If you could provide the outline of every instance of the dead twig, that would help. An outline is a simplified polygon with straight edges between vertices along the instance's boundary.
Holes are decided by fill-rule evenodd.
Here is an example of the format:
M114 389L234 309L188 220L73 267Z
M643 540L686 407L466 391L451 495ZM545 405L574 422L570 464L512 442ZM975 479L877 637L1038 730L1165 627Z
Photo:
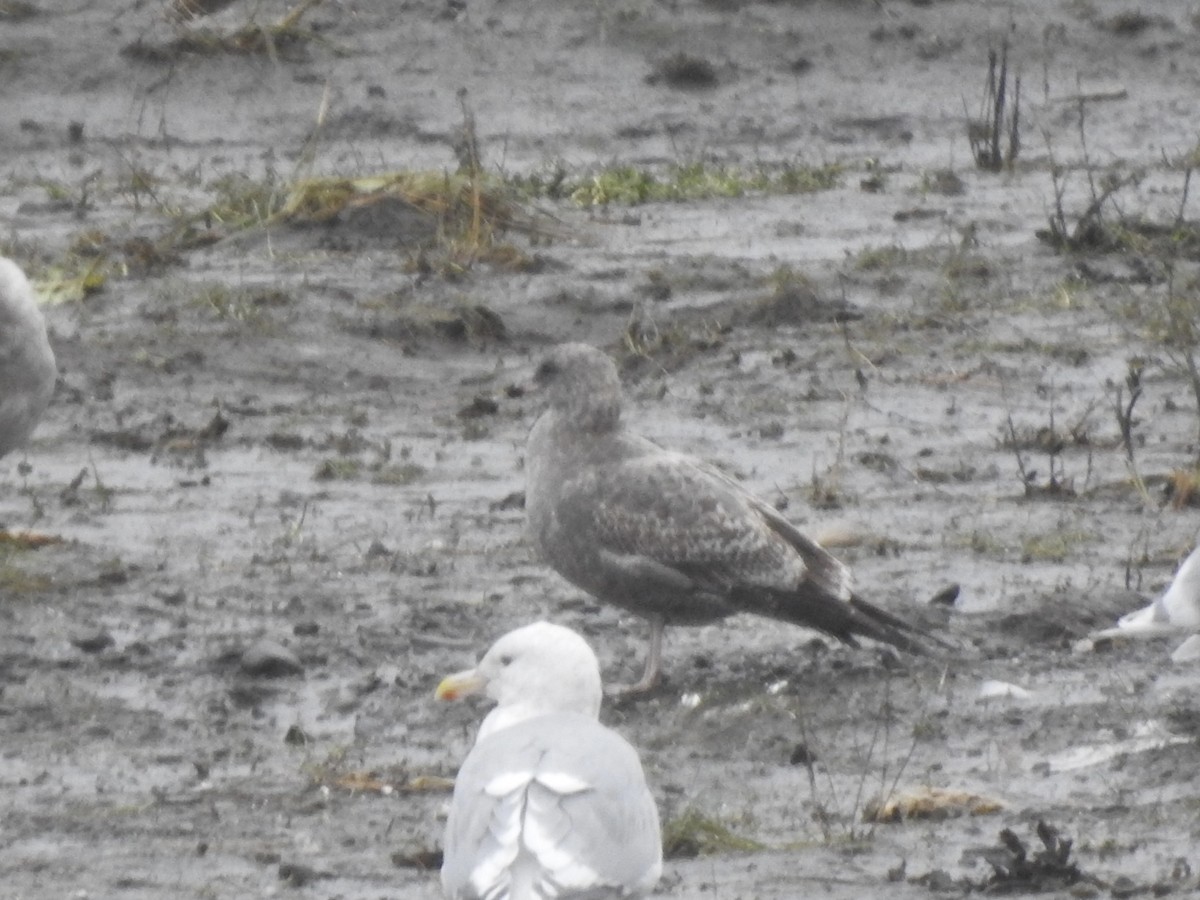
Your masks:
M1139 358L1133 358L1128 361L1124 386L1118 385L1115 390L1113 400L1113 408L1131 476L1139 493L1148 504L1150 500L1148 490L1138 470L1135 453L1134 438L1134 430L1139 421L1134 416L1135 408L1143 393L1142 380L1145 361Z
M994 49L988 49L988 71L980 116L968 122L968 137L977 167L995 172L1012 167L1020 151L1020 75L1014 75L1010 83L1008 55L1009 46L1007 38L1002 41L999 53ZM1007 134L1007 148L1002 148L1002 139Z

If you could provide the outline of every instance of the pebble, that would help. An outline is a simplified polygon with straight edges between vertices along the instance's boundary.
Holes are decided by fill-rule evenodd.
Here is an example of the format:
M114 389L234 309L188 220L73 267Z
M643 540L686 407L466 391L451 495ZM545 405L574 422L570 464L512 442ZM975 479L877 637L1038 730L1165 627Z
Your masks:
M70 643L80 650L86 653L98 653L112 646L115 642L113 637L107 630L101 629L78 634L70 638Z
M303 674L304 668L299 658L291 650L276 642L266 638L251 645L243 651L240 662L242 670L247 674L260 677L280 677Z

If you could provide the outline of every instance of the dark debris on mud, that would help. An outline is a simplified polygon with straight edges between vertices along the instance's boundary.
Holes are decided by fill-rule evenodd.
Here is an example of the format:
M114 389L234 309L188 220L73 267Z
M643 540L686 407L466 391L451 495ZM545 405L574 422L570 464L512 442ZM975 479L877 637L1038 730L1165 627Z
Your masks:
M999 832L999 846L966 851L964 858L974 857L984 860L993 870L992 876L981 886L984 892L992 894L1035 893L1061 890L1082 883L1103 886L1099 880L1082 872L1070 859L1073 841L1060 835L1058 829L1039 819L1034 830L1043 847L1031 851L1012 829L1005 828Z
M996 895L1032 894L1062 891L1085 885L1098 889L1107 887L1102 881L1085 873L1070 859L1073 842L1061 836L1056 828L1039 819L1035 827L1035 833L1042 847L1031 851L1013 829L1005 828L999 832L997 845L969 848L963 852L961 861L966 865L973 865L978 859L986 862L992 869L992 874L980 880L967 876L956 879L941 869L911 878L912 883L925 886L937 893L957 892ZM1074 896L1082 897L1088 894L1073 890Z
M955 878L942 869L909 878L910 883L922 886L937 894L1016 896L1052 893L1079 898L1087 898L1105 895L1119 900L1139 896L1159 897L1188 894L1200 889L1200 878L1195 877L1186 859L1179 857L1165 877L1155 881L1141 881L1122 875L1108 881L1084 870L1072 858L1073 840L1062 835L1059 829L1043 820L1038 820L1033 828L1037 843L1032 846L1010 828L1001 829L996 845L966 848L960 862L969 866L981 861L991 867L991 874L982 878L963 877Z

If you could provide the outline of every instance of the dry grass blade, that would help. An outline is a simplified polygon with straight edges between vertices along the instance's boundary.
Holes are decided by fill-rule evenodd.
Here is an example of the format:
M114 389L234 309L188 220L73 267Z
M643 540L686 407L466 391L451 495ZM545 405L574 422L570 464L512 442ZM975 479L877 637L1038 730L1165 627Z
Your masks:
M514 201L505 185L468 173L404 172L356 178L319 177L302 180L292 185L278 211L270 217L267 224L283 222L300 225L332 223L345 213L381 204L400 202L432 218L437 223L438 243L464 265L476 260L487 259L502 263L511 256L511 248L497 240L498 234L513 232L543 239L562 237L562 229L549 217L529 213Z
M287 30L295 28L299 23L300 19L310 10L321 4L324 0L305 0L280 19L275 28L279 30Z
M864 807L863 822L894 823L909 819L939 820L967 815L976 816L995 814L1003 810L1005 806L1001 801L964 791L925 786L896 793L885 801L873 800Z
M35 550L45 546L63 543L63 539L59 536L27 531L19 532L10 531L6 529L0 529L0 545L12 547L22 550Z
M174 21L184 22L216 13L230 6L236 0L173 0L170 10L170 16Z
M33 4L24 0L0 0L0 21L15 22L23 21L34 17L40 14L40 10Z
M277 63L281 57L281 51L296 50L321 39L315 31L300 25L302 17L325 0L304 0L271 25L265 26L251 21L230 32L207 28L181 29L174 39L163 43L147 43L140 39L121 48L121 55L134 60L151 64L172 64L185 55L213 56L221 54L249 55L264 54ZM233 0L174 0L170 15L177 21L186 22L218 11Z

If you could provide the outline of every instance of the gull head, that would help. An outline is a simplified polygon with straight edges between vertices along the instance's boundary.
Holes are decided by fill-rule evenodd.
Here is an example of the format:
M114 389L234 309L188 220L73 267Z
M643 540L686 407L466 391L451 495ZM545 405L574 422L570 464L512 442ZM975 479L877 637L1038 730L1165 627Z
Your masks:
M436 694L437 699L454 700L473 694L485 694L498 705L486 718L477 740L499 729L536 716L562 712L575 712L598 718L602 697L602 688L598 660L588 643L571 629L544 621L540 621L509 632L497 640L474 668L448 676L439 684Z
M611 358L596 348L580 343L568 343L557 346L544 357L534 375L535 389L544 396L549 408L558 414L566 426L585 431L610 430L616 428L620 415L622 400L622 391L617 369Z

